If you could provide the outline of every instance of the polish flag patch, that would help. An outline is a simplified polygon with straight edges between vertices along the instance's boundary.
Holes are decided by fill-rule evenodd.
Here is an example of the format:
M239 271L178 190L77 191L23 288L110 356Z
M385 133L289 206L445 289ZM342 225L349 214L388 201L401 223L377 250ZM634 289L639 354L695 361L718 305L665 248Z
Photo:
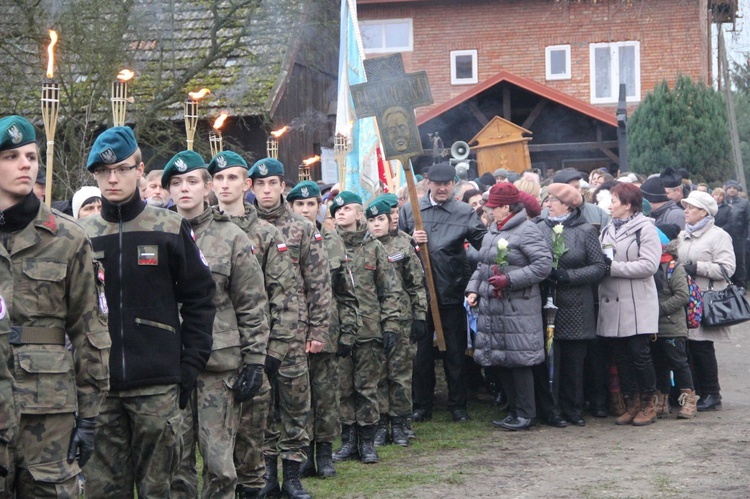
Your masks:
M277 244L277 249L279 252L283 252L288 250L287 245L284 243L279 243L281 244Z
M322 241L322 237L320 233L315 233L314 237L316 241Z

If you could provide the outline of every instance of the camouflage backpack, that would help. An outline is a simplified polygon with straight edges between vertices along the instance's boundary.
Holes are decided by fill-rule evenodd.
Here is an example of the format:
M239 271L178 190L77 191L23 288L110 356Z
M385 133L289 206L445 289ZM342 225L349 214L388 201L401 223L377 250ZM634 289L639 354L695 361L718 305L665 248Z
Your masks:
M689 293L689 301L686 306L687 326L690 329L695 329L700 327L703 314L703 296L699 287L695 281L690 275L686 273ZM667 268L667 277L671 279L674 269L678 263L676 260L671 260Z

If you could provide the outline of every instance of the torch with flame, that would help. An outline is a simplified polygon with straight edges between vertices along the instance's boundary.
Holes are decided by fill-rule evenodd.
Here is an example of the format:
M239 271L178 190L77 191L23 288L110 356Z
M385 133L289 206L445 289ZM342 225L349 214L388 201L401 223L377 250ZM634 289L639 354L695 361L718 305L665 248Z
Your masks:
M53 173L54 147L54 140L59 112L59 84L52 81L45 81L42 87L41 105L43 120L47 141L47 147L46 154L47 160L45 200L47 206L50 206L52 199ZM54 77L54 47L57 43L58 37L57 33L53 30L49 30L50 42L48 46L48 60L46 76L50 80Z
M113 126L124 126L125 122L126 110L127 103L133 101L132 97L128 99L128 81L134 77L135 73L128 69L124 69L118 73L117 80L112 83L112 94L111 98L113 117Z
M278 139L285 133L290 129L289 126L285 126L280 129L275 131L270 132L270 134L267 139L267 156L278 160Z
M193 150L194 137L197 128L198 118L198 102L211 92L208 88L203 88L197 92L188 92L189 98L184 105L184 116L186 129L187 145L187 150Z
M216 156L219 152L223 151L223 140L222 136L221 129L228 115L227 113L222 113L215 121L213 125L213 129L209 133L209 140L211 151L212 156Z
M311 165L312 165L320 160L320 156L317 155L310 158L303 160L302 163L299 167L299 181L311 180L311 176L310 171Z

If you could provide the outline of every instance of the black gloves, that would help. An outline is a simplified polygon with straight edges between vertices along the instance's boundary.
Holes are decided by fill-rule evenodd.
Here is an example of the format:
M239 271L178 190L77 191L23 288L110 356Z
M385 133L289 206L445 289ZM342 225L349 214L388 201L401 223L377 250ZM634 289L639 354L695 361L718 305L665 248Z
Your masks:
M428 333L426 322L425 320L414 320L412 324L410 335L410 341L413 343L423 340L427 337Z
M561 269L553 269L550 274L549 278L554 281L558 283L566 283L570 282L570 278L567 270Z
M235 401L241 403L252 399L259 391L261 387L264 366L259 364L248 364L242 367L237 380L232 389L235 393Z
M79 466L83 467L92 455L94 448L95 420L94 416L89 418L78 418L75 426L71 435L67 459L69 464L73 462L77 457Z
M399 334L397 333L387 331L383 333L383 343L384 349L387 354L390 354L393 349L396 345L398 338Z
M605 265L605 275L610 275L612 260L612 259L605 255L604 257Z
M277 359L271 355L267 355L265 361L265 368L267 376L271 380L275 379L278 373L279 369L281 365L281 360Z
M697 277L697 264L695 263L691 263L687 264L683 264L683 266L687 274L694 278Z
M179 407L181 410L186 408L196 384L197 378L200 372L200 370L191 365L186 363L181 363L181 380L180 384Z
M338 347L336 354L337 357L345 358L351 355L353 349L353 345L346 344L339 342Z

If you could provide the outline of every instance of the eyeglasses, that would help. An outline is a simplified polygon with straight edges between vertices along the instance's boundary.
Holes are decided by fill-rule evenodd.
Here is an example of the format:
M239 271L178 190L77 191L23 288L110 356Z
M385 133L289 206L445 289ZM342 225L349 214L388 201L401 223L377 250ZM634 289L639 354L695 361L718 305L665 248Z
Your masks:
M109 178L111 173L115 173L116 177L123 177L127 176L130 171L136 168L139 165L133 165L129 166L121 166L113 168L108 168L104 167L98 168L93 171L93 175L97 178Z

